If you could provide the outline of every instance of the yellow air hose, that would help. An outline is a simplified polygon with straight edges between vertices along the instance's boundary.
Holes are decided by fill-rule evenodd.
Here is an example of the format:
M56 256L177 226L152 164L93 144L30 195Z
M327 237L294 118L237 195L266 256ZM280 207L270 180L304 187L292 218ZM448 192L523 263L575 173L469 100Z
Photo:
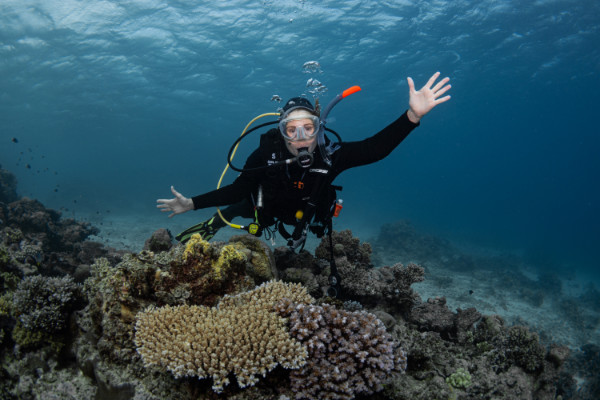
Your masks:
M240 143L238 143L235 147L228 162L225 167L221 175L217 185L217 189L219 189L222 183L224 177L229 168L229 164L233 159ZM256 121L261 118L269 116L275 116L279 117L281 113L265 113L256 117L249 122L246 126L242 132L240 136L243 136L251 125ZM244 226L232 223L226 220L222 214L220 209L217 206L217 211L220 217L224 223L233 228L240 229L246 229Z

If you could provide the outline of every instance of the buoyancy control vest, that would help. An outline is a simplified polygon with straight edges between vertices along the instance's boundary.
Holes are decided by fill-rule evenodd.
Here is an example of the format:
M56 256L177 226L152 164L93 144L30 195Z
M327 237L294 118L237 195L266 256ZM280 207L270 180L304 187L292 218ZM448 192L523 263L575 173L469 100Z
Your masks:
M263 192L263 202L265 206L259 216L260 224L266 226L272 225L278 221L295 227L302 221L307 224L317 237L322 237L331 219L336 199L336 190L341 190L341 187L332 185L331 167L324 161L318 152L314 152L314 157L312 165L306 169L296 164L277 165L266 169L261 184ZM260 137L260 149L262 157L266 165L271 165L290 157L280 132L276 129L271 129ZM287 239L285 229L280 233ZM314 210L310 210L312 202Z

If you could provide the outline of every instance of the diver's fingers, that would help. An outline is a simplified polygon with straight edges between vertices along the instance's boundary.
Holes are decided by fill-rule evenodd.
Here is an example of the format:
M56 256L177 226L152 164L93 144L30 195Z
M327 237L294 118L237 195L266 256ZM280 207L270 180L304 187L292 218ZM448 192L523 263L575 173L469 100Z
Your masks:
M451 96L449 95L446 96L438 99L435 102L436 106L438 104L440 104L449 100L450 100Z
M171 186L171 192L177 197L182 197L182 195L174 189L174 186Z
M170 203L171 203L176 199L158 199L157 202L157 208L167 208L171 207Z
M409 93L411 93L415 92L415 87L413 79L411 77L407 77L407 80L409 88Z
M423 88L430 88L438 77L439 77L440 73L441 72L437 72L433 75L432 75L426 84Z
M447 86L443 88L437 92L436 91L435 96L436 98L443 95L445 93L451 88L451 85L447 85Z
M439 91L445 84L449 82L450 78L448 77L446 77L436 84L432 90L434 93ZM445 89L444 92L447 90L449 89ZM443 92L439 94L443 94Z

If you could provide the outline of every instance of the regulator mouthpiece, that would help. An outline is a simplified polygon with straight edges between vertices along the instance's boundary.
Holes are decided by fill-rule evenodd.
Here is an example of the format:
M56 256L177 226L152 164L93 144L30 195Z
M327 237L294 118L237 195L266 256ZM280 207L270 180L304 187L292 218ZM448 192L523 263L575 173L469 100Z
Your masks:
M313 164L314 158L313 153L309 152L308 147L298 148L298 155L296 158L297 163L303 168L308 168Z

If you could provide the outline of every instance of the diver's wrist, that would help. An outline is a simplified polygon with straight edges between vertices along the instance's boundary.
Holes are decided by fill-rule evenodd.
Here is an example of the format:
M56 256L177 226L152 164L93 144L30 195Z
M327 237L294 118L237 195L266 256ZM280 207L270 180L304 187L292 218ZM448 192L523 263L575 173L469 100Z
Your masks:
M415 124L418 124L420 121L421 117L416 115L412 109L409 109L407 112L407 116L410 121Z

